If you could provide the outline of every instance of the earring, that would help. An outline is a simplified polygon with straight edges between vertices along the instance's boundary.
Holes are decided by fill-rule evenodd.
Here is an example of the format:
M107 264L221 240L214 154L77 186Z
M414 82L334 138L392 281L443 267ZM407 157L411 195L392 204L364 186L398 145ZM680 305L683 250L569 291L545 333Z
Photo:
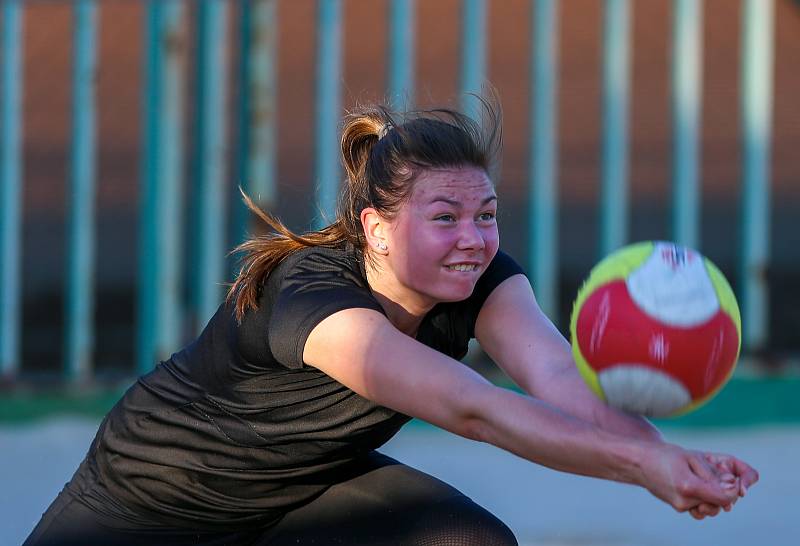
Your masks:
M388 247L385 242L381 241L379 241L376 246L377 246L378 250L382 251L386 251L388 248Z

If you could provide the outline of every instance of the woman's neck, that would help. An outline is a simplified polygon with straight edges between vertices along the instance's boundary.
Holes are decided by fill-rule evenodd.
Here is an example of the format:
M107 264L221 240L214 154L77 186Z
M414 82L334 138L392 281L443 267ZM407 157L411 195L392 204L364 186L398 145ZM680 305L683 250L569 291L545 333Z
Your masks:
M426 305L411 301L403 296L402 290L398 289L396 280L385 272L377 271L371 264L366 264L367 281L372 292L384 310L390 322L402 332L412 337L416 337L417 332L424 317L434 305Z

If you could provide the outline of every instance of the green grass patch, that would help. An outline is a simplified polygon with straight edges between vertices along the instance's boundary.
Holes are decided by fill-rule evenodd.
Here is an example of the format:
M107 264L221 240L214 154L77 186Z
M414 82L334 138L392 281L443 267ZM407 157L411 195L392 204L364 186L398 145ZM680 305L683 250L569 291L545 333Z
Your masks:
M758 425L763 424L793 424L800 423L800 377L782 378L762 378L733 378L715 398L693 412L677 418L653 420L660 426L693 427Z
M22 424L57 416L69 415L100 419L105 415L124 393L122 389L98 389L84 392L63 392L55 391L39 392L33 391L17 393L8 393L0 394L0 423L7 424Z

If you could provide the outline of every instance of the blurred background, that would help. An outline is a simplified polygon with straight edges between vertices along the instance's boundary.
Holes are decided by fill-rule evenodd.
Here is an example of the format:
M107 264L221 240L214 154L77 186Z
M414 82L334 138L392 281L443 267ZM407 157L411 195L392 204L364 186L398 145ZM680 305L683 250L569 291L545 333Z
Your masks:
M697 248L720 267L736 291L743 314L743 353L734 379L711 404L686 417L663 424L678 435L721 429L720 446L737 449L736 439L763 433L763 464L780 465L775 453L796 449L800 416L800 119L800 2L793 0L96 0L2 0L0 18L0 216L0 427L5 507L23 506L27 513L0 511L23 537L77 464L100 417L134 379L192 339L216 309L237 267L228 250L260 227L243 211L238 186L297 232L317 227L330 218L341 178L337 134L341 114L358 104L380 101L402 108L449 106L475 111L469 94L493 85L504 107L504 148L496 175L502 247L526 267L543 308L566 335L571 305L580 284L600 257L629 242L652 239L673 240ZM525 536L573 544L627 544L623 522L607 536L595 520L588 522L587 542L519 525ZM49 457L66 450L63 469L30 490L35 470L24 474L5 446L17 445L35 467L52 466ZM485 460L445 437L439 450L418 456L423 467L448 452ZM471 363L498 382L507 381L479 351L471 353ZM519 476L512 458L496 464ZM28 491L28 504L18 502L14 487ZM731 545L742 533L722 526ZM652 544L689 544L689 540L651 540ZM408 435L433 433L417 423ZM596 499L616 498L617 490L601 491Z

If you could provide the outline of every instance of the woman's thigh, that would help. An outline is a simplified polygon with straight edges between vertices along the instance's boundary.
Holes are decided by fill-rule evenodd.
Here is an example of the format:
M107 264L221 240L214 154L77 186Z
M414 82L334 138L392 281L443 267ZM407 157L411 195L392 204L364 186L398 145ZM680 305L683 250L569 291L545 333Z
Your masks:
M339 544L380 546L384 545L455 546L509 546L517 544L512 532L497 518L451 486L427 474L402 464L391 458L376 453L370 458L369 469L356 477L333 486L312 502L291 512L279 523L264 535L259 546L318 545Z
M116 527L105 518L84 504L68 491L64 489L50 506L22 546L193 546L199 545L212 546L250 545L261 534L253 531L246 532L220 533L198 532L191 529L177 529L160 527L136 526Z

